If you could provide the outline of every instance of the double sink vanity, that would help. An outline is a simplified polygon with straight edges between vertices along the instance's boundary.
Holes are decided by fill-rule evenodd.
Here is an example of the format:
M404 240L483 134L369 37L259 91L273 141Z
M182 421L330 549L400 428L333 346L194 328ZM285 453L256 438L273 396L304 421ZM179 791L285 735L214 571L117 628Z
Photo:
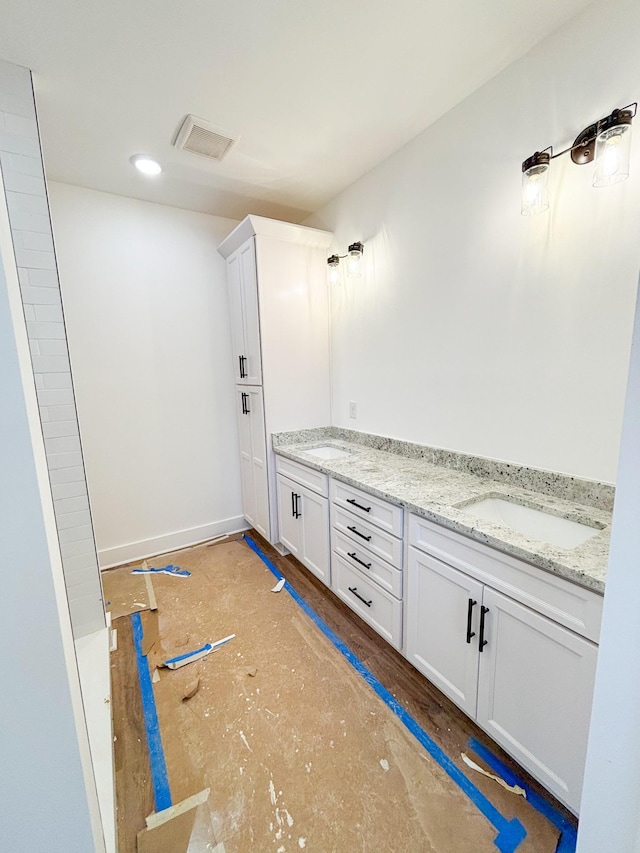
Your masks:
M575 814L579 808L595 672L613 500L611 486L345 430L328 428L274 434L279 541Z

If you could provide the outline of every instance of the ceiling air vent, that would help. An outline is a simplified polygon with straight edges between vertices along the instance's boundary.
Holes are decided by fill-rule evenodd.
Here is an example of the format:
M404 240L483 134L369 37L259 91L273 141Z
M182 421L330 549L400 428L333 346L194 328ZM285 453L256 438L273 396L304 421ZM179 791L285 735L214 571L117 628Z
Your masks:
M227 154L237 141L238 137L233 138L226 132L212 126L209 122L192 115L188 115L181 126L174 144L176 148L181 149L218 161L222 160Z

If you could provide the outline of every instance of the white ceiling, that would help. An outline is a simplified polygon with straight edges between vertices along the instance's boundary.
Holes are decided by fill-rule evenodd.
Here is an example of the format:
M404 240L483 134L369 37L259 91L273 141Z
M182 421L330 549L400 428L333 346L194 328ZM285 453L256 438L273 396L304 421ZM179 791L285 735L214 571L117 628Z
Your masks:
M239 219L248 212L300 221L393 152L588 4L591 0L335 0L1 0L0 57L33 69L47 174L50 179ZM217 163L171 147L184 115L192 113L241 138L225 160ZM160 160L165 172L153 181L136 173L128 160L135 153L146 153Z

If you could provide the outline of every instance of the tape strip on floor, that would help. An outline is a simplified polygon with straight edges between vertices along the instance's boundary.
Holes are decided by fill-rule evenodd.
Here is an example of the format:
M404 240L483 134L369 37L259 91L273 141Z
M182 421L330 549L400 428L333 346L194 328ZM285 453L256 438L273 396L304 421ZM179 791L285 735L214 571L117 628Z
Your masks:
M496 773L511 785L518 785L526 791L526 800L562 833L555 853L575 853L577 841L577 831L573 825L564 815L532 789L483 744L472 738L467 745L472 750Z
M145 727L155 799L155 811L159 812L172 806L172 801L154 694L152 682L147 659L142 652L143 627L140 613L136 612L132 616L133 637L138 671Z
M428 735L392 695L364 665L357 657L323 621L299 594L285 581L284 588L352 666L378 695L438 764L467 796L494 827L499 832L493 842L500 853L514 853L527 835L525 828L518 819L507 820ZM259 557L279 581L285 578L251 538L245 535L243 540ZM557 853L570 853L570 848L558 848Z

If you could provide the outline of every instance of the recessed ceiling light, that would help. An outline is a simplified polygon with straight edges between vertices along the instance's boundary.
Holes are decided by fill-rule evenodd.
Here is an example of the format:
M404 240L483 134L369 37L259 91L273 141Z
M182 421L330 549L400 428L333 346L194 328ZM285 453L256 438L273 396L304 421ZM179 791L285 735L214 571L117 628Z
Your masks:
M161 164L145 155L139 154L131 157L130 161L139 171L148 176L156 176L161 173L162 169Z

